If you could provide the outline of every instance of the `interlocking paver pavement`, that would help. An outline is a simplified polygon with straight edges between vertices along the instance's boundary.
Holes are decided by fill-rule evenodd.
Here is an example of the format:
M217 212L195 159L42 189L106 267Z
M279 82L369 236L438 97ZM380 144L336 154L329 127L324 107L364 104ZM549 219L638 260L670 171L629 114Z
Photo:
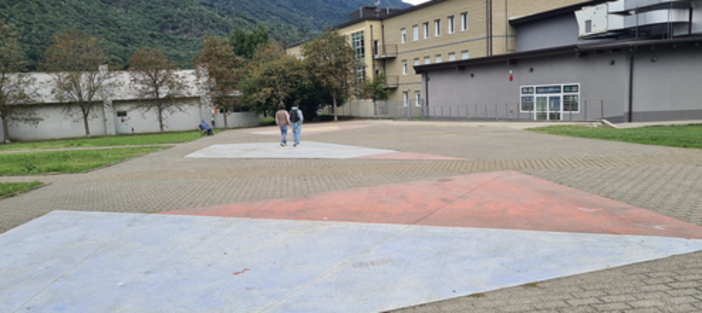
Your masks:
M491 171L515 170L578 189L610 198L702 226L702 151L555 136L534 133L499 124L383 122L370 122L371 127L315 135L301 138L306 140L470 159L474 162L365 160L248 160L184 159L183 156L214 144L229 143L278 142L276 137L251 134L242 130L229 131L85 174L26 177L1 177L0 182L38 180L52 184L33 192L0 201L0 233L54 210L69 210L115 212L156 212L367 187ZM702 312L702 252L593 273L548 281L399 310L406 312Z

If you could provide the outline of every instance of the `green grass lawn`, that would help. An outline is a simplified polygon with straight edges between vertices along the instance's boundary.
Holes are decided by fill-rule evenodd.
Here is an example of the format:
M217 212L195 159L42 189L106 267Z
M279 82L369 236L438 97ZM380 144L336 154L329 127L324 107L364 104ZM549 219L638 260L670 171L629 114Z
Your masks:
M0 144L0 151L19 150L46 149L68 148L91 147L119 146L138 145L169 144L183 143L193 141L202 137L198 131L193 132L185 132L158 134L134 135L126 135L102 137L62 140L27 142L22 142L7 144ZM221 132L221 130L214 130L215 134Z
M692 124L694 125L674 126L652 126L639 128L625 129L619 129L599 127L595 128L591 127L577 126L552 126L528 129L531 131L542 133L587 138L655 145L677 147L702 149L702 124Z
M17 195L23 193L27 192L39 186L44 184L41 182L36 181L28 183L0 183L0 199L1 199Z
M119 148L114 149L94 150L61 151L53 152L14 153L6 154L0 154L0 176L16 176L42 174L65 173L77 173L98 168L107 165L133 158L165 149L167 146L157 146L155 147Z

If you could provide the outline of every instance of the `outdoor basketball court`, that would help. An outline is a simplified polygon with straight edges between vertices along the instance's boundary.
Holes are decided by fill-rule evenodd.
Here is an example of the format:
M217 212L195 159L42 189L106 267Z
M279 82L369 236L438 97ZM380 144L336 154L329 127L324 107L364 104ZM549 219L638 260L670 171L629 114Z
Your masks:
M663 258L702 250L702 227L517 172L503 171L466 175L284 198L179 210L157 214L129 214L56 211L0 235L0 268L4 270L0 284L0 312L68 311L74 312L129 311L209 312L214 311L265 312L379 312ZM441 161L443 157L387 150L304 141L300 147L281 147L275 142L213 145L183 157L195 159L230 158L297 158L324 159L380 158Z

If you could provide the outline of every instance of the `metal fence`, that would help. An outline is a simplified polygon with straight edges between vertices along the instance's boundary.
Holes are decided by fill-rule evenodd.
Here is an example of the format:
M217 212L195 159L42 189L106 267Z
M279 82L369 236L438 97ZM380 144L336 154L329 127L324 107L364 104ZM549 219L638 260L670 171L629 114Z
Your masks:
M341 116L360 117L392 118L393 119L425 119L426 117L423 105L417 105L415 101L406 104L401 101L377 101L377 102L361 100L362 101L357 101L349 102L344 105L337 108L337 115ZM321 113L329 115L333 114L330 107L326 106Z
M490 121L597 121L605 118L605 106L603 100L584 100L577 102L570 102L564 106L559 100L547 103L487 104L472 104L443 106L439 105L427 106L414 100L408 102L398 101L382 101L374 102L361 100L347 103L343 106L337 108L337 115L342 116L426 120L467 120ZM319 113L332 115L331 107L326 107Z

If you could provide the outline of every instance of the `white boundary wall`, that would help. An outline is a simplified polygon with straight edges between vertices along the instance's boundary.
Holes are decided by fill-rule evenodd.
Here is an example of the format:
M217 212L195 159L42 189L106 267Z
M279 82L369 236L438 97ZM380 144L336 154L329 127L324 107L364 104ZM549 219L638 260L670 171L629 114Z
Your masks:
M45 119L35 126L20 123L8 124L9 137L11 141L25 141L85 137L85 130L82 117L79 110L75 110L73 118L64 112L64 105L55 101L51 92L51 76L46 73L32 73L38 82L37 86L43 102L37 109L38 116ZM135 108L137 102L127 87L128 75L125 71L116 74L116 79L122 80L124 84L112 95L112 99L98 100L93 110L94 117L89 120L90 136L106 136L118 134L116 120L118 111L127 111L130 132L137 133L154 133L160 131L156 111L144 112ZM164 117L165 122L164 131L182 131L197 130L200 122L204 120L210 124L214 116L217 128L224 128L223 114L213 114L213 107L202 90L197 87L194 70L180 71L180 75L185 75L190 86L186 98L182 98L184 112L166 113ZM227 114L228 128L256 126L260 123L257 115L253 112L239 112ZM0 125L0 139L4 133Z

